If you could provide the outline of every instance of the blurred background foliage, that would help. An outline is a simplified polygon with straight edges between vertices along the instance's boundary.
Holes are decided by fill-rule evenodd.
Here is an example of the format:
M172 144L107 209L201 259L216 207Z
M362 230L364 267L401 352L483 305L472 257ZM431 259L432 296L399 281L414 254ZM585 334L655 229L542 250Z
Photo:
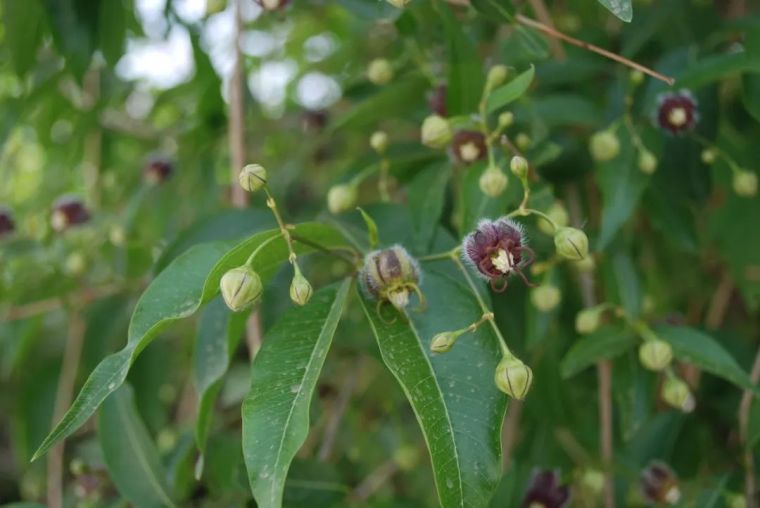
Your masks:
M266 14L254 1L241 0L247 159L264 164L288 221L328 220L324 197L330 185L346 181L379 158L368 147L369 134L380 128L389 133L394 200L405 206L369 205L385 243L402 239L419 255L467 231L480 216L502 214L518 205L522 194L515 178L501 199L485 199L476 185L484 164L461 170L447 183L451 160L419 144L419 126L430 111L428 100L438 84L448 82L450 116L473 113L487 68L500 62L519 72L536 65L532 89L512 107L516 120L509 132L529 135L528 158L539 170L532 206L544 210L556 199L578 202L597 257L597 287L602 297L655 324L685 325L706 330L749 373L758 344L760 299L760 199L736 196L725 160L708 166L701 158L702 145L693 137L666 137L651 124L658 94L668 86L650 78L633 90L628 69L577 47L565 46L559 59L554 43L473 3L479 9L415 0L404 11L374 0L296 1L284 10ZM235 210L228 199L233 174L228 147L228 90L234 57L235 8L223 0L4 0L0 7L0 204L12 212L17 230L0 245L0 502L45 500L46 461L28 462L51 426L64 349L78 322L85 330L76 388L104 355L123 345L130 311L149 280L189 246L208 240L237 240L274 225L261 199ZM326 364L311 411L312 429L290 472L285 501L289 506L435 506L437 502L425 447L409 404L383 365L358 305L349 306ZM743 1L669 0L635 2L633 22L625 24L592 0L549 1L550 16L558 29L676 77L676 88L690 88L699 102L698 135L756 174L760 164L760 14ZM566 353L579 338L573 323L581 304L572 268L553 270L552 281L562 289L563 305L548 313L536 309L519 283L493 299L498 324L536 374L493 506L519 506L533 468L560 469L564 483L573 483L575 506L598 506L600 496L587 479L599 466L596 378L587 363L567 377ZM688 415L669 410L656 398L658 376L642 370L630 348L617 357L613 382L616 490L619 506L640 504L638 473L652 458L666 461L681 477L685 506L726 507L743 488L745 456L736 423L741 391L725 380L682 366L697 396L697 411ZM195 404L192 370L195 319L174 325L139 358L128 378L134 395L133 418L159 453L171 494L181 506L252 506L240 448L240 404L249 386L249 359L244 346L237 349L221 388L203 479L195 481L192 432ZM63 484L66 506L126 506L112 472L107 470L93 421L67 443ZM587 148L589 136L624 115L628 95L636 129L660 162L654 176L640 172L623 129L623 155L605 165L593 162ZM78 196L92 213L90 222L61 233L50 227L54 203L63 195ZM289 305L287 272L273 281L261 310L265 330ZM381 87L366 80L366 67L373 58L389 59L396 76ZM307 271L315 287L333 280L345 268L315 258ZM756 461L760 424L760 405L753 401L746 444ZM528 233L540 259L553 250L552 242L528 220ZM156 160L171 161L171 177L156 184L147 168ZM468 192L478 209L462 216L451 212ZM343 414L334 444L324 444L334 414ZM350 214L340 219L348 230L361 231L361 218ZM362 185L360 203L378 201L375 188ZM515 1L514 9L530 14L532 7Z

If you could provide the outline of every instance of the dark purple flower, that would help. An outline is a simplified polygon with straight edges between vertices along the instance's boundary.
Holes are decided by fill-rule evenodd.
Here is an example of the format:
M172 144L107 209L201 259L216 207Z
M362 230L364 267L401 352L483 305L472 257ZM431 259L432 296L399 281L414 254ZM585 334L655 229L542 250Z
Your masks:
M538 470L534 472L522 503L523 508L534 508L538 507L547 508L562 508L568 505L570 498L570 491L568 485L560 485L560 479L558 471Z
M165 158L157 157L153 157L145 164L144 174L147 181L152 184L159 184L165 182L172 174L174 169L173 164L171 161Z
M330 117L327 112L323 110L306 110L302 115L302 130L305 132L309 132L313 131L318 132L322 131L326 126Z
M646 500L652 503L666 503L674 505L680 500L681 496L680 490L678 486L678 480L675 474L668 465L660 461L651 461L641 473L640 478L640 485L642 494Z
M58 231L62 231L71 227L88 222L90 218L90 214L84 204L79 198L71 196L65 196L58 199L53 206L53 211L51 219L51 223L54 230Z
M507 277L514 273L520 276L526 284L531 285L521 270L533 262L534 252L527 246L521 225L507 218L502 218L494 221L486 219L480 221L476 229L465 237L463 243L463 256L466 261L476 268L481 277L489 281L494 291L504 291L507 286ZM497 286L497 282L502 282L502 286Z
M15 231L15 223L11 213L8 209L0 207L0 237L4 236L9 235Z
M696 100L688 90L682 90L677 92L666 92L658 96L657 109L655 121L660 128L674 135L678 135L691 130L695 127L699 117Z
M441 84L436 87L428 97L428 104L431 111L436 114L442 117L447 117L447 108L446 104L447 90L447 85Z
M475 131L459 131L454 136L452 142L452 148L454 156L458 161L466 164L470 164L486 157L487 153L485 138L482 133Z

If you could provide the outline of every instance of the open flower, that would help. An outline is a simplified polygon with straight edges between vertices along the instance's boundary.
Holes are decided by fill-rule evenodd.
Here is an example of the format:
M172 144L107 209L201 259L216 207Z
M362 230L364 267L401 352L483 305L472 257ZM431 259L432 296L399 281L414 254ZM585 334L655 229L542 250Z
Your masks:
M482 133L475 131L459 131L454 136L452 142L452 150L455 158L460 162L468 165L484 158L487 154L487 149L485 139Z
M560 485L560 477L558 471L538 470L534 472L523 500L522 507L527 508L539 507L546 508L562 508L568 505L570 498L570 491L568 485Z
M71 227L83 224L90 220L90 213L83 202L79 198L72 196L63 196L56 201L53 206L53 210L51 218L51 223L54 230L58 231L62 231Z
M15 229L15 223L12 216L11 211L5 208L0 207L0 237L13 233Z
M672 505L677 504L681 497L678 480L675 474L667 464L659 461L653 461L641 472L640 479L640 485L642 493L646 500L652 503L666 503Z
M502 218L494 221L486 219L480 221L475 231L468 234L463 241L463 259L476 268L479 275L484 279L489 281L493 290L499 292L506 290L508 276L514 273L521 277L527 285L532 285L521 271L533 261L534 253L526 244L526 240L521 225L507 218Z
M383 302L390 302L399 312L408 306L412 293L416 293L420 302L420 306L424 305L424 297L419 289L420 269L415 259L410 256L406 249L399 245L395 245L387 249L374 251L367 254L364 265L358 277L364 293L378 301L378 311Z
M693 95L687 90L683 90L676 92L668 92L659 95L657 101L657 108L655 122L660 128L674 135L678 135L693 129L698 121L699 117L697 106L697 102Z

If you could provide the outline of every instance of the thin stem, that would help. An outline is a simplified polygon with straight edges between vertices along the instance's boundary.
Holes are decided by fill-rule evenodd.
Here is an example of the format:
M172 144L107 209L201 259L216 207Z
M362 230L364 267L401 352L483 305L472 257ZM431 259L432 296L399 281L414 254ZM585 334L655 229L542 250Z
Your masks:
M389 185L389 176L390 162L387 157L383 156L382 160L381 158L379 169L380 171L378 183L378 190L380 195L381 201L386 202L390 202Z
M518 13L515 17L516 21L524 25L537 30L551 37L562 40L566 42L582 48L591 51L629 67L640 71L666 83L671 86L675 83L675 79L671 77L666 76L617 54L604 49L592 44L567 35L545 24L527 17Z
M418 261L423 262L430 261L447 260L452 258L458 256L460 248L461 247L457 247L451 250L443 252L420 257L417 258Z
M707 139L700 135L696 133L692 133L691 136L706 148L713 151L717 155L724 160L734 174L735 173L741 171L739 164L730 156L716 145Z
M284 236L280 233L279 233L267 239L257 246L247 259L244 265L251 266L255 258L260 251L274 241Z
M363 182L367 178L380 169L380 164L375 163L368 166L361 171L350 180L349 185L357 186Z
M740 439L744 448L743 459L745 470L745 494L747 502L747 508L757 508L755 501L755 494L756 490L755 481L755 474L753 454L748 442L748 437L750 416L750 412L753 396L753 390L745 390L742 395L738 415ZM750 379L753 385L757 385L760 380L760 347L758 349L750 375Z
M300 237L297 235L291 235L292 240L314 248L329 255L334 256L355 266L356 266L360 256L359 253L354 250L349 248L335 249L331 249L313 241ZM344 250L353 254L353 257L346 256L340 250Z
M276 202L267 185L265 184L264 189L267 196L267 201L266 203L272 212L275 218L282 235L286 242L289 254L289 261L291 264L295 263L297 257L292 242L290 232L287 226L284 222L278 210Z

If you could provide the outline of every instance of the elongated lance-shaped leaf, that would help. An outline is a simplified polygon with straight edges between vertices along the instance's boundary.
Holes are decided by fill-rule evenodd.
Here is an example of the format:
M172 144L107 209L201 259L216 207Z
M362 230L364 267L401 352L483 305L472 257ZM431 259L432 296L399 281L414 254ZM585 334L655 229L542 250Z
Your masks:
M251 390L243 405L243 449L250 485L258 506L265 508L281 506L287 473L293 458L307 436L309 425L309 408L316 384L344 306L351 281L347 278L343 283L330 286L317 291L306 306L288 310L266 335L262 348L257 355L252 368Z
M503 107L520 98L529 88L533 80L536 69L532 66L530 68L517 76L506 84L492 91L487 102L487 111L491 113Z
M174 506L166 480L166 473L162 466L158 452L136 408L132 389L127 383L106 399L98 415L98 438L109 473L121 495L134 505L143 508L157 508Z
M288 258L287 247L278 230L271 230L253 235L225 253L228 245L220 243L203 244L195 246L176 259L162 272L157 276L140 298L133 313L128 332L128 343L122 350L106 357L93 371L70 408L43 442L31 460L39 457L58 441L67 437L82 425L95 411L105 398L124 382L131 366L142 350L147 347L161 329L172 322L190 316L219 292L219 283L222 276L227 270L243 264L254 250L261 247L252 265L264 282L273 276L278 266ZM295 248L298 253L307 253L315 250L315 244L328 249L349 248L345 238L333 227L317 223L305 223L292 229L291 234L312 243L296 242Z
M221 386L221 381L229 366L230 356L235 349L245 328L247 313L232 313L218 296L205 307L200 317L194 350L193 367L193 374L199 400L195 428L195 441L200 454L196 475L199 478L202 472L203 458L215 400Z
M378 315L375 301L363 297L363 306L377 340L383 360L400 384L411 404L420 425L428 447L441 506L476 508L488 505L501 474L501 428L508 398L494 386L494 373L501 356L497 335L488 323L478 328L476 332L462 335L449 353L434 355L429 350L430 339L437 333L462 328L480 319L482 313L469 289L458 281L434 272L425 272L422 289L428 301L428 309L422 312L409 311L408 317L397 315L395 321L389 321L394 310L388 305L381 309L382 316Z

